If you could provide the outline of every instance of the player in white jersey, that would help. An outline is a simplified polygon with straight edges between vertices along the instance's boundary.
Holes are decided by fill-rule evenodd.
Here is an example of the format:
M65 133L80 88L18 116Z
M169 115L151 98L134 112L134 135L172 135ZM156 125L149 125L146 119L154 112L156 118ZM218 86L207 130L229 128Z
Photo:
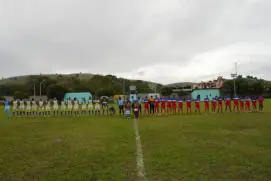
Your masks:
M18 116L18 101L15 99L13 102L13 106L12 113L13 111L13 116Z
M26 102L26 115L29 116L31 115L31 102L32 101L28 100Z
M37 114L37 104L35 100L33 99L32 98L31 105L31 111L32 109L31 114L32 116L36 116Z
M41 98L38 103L38 107L39 115L42 116L44 115L44 103Z
M54 116L58 116L59 112L58 111L58 106L59 108L58 103L58 102L56 98L53 100L53 102Z
M67 101L67 109L68 111L67 112L69 116L72 115L72 109L73 107L72 102L69 98Z
M95 115L100 115L101 114L101 110L99 109L101 109L100 100L95 100L94 103L95 103L94 106L95 111Z
M75 99L74 98L73 105L73 111L75 116L78 116L79 112L79 101Z
M93 103L92 99L89 99L87 103L88 114L90 115L93 114Z
M51 110L52 112L51 106L52 108L51 104L52 104L51 100L48 100L44 102L45 110L44 112L45 116L51 116Z
M19 103L20 105L20 114L19 112L20 116L24 116L25 114L25 104L24 100L21 99Z
M65 100L62 100L61 103L61 114L60 112L61 116L66 115L66 112L67 108Z
M108 115L108 102L105 98L102 102L102 114L104 115Z
M86 103L86 99L84 98L82 99L81 108L81 115L86 115L87 106Z

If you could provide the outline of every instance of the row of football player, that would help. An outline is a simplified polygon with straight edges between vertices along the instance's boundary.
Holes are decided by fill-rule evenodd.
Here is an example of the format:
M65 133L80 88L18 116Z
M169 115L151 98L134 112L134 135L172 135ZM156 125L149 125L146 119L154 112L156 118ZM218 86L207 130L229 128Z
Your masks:
M108 102L106 101L94 100L90 100L83 103L82 103L77 100L62 100L59 105L59 103L58 100L54 99L50 99L52 100L45 101L41 100L37 101L31 100L24 100L16 101L18 100L13 101L13 109L35 109L42 108L40 109L47 108L51 108L58 109L59 107L59 106L63 109L67 109L71 108L75 109L79 109L80 106L83 109L93 109L94 107L97 109L99 109L101 107L108 107Z
M35 109L37 110L32 109L28 109L20 110L22 109L12 110L12 115L18 117L23 117L42 116L80 116L99 115L114 115L115 113L115 109L112 107L108 107L110 108L102 107L104 108L86 109L68 109L62 110L46 109Z

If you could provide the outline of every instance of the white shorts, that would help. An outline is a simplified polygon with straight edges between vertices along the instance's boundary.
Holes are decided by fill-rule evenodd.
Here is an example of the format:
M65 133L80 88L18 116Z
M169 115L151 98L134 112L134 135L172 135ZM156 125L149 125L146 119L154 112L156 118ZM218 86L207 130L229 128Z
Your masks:
M125 113L125 115L130 115L131 113L131 111L130 110L126 110Z
M68 110L72 110L72 106L68 106Z
M54 110L57 110L58 108L58 106L54 106Z
M100 107L95 107L96 112L97 111L100 111Z

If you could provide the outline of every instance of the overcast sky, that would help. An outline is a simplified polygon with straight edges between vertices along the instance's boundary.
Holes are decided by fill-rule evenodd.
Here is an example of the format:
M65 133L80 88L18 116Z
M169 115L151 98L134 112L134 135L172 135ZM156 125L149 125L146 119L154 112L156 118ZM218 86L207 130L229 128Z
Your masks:
M154 81L162 83L170 83L184 81L198 81L212 79L220 75L229 76L234 70L234 62L238 62L238 71L242 74L250 74L267 79L271 79L271 0L265 0L4 0L3 0L0 0L0 76L5 77L19 75L45 73L70 73L79 72L111 74L128 78L134 78Z

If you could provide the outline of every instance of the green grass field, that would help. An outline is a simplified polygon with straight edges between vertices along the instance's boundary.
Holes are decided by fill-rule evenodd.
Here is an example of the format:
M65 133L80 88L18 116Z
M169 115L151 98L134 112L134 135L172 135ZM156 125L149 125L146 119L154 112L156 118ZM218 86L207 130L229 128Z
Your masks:
M137 180L136 143L133 125L133 120L128 120L118 117L82 117L42 118L28 119L18 118L6 119L1 111L0 130L0 181L22 181L26 180L51 181L74 181L107 180L111 181L126 180ZM265 104L265 113L228 113L223 115L211 114L184 116L153 117L141 118L138 122L144 156L145 169L147 178L152 181L183 180L204 180L208 181L227 180L234 180L239 181L246 180L270 180L271 176L271 100Z

